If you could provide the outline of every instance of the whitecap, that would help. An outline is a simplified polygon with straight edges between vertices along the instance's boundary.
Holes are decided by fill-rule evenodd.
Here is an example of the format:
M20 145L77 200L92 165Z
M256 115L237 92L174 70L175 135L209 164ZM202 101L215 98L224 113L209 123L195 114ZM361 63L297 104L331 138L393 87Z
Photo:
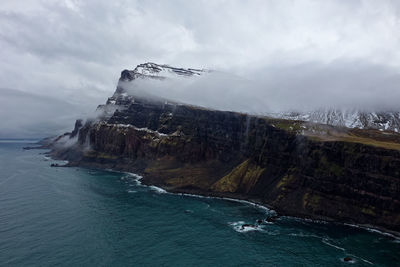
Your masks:
M167 193L167 191L159 187L155 186L151 185L153 186L149 186L149 188L157 193Z
M134 173L125 172L126 176L124 176L120 179L124 180L129 179L127 180L132 180L134 181L136 185L142 186L141 179L144 177Z
M376 233L382 235L390 237L400 241L400 237L394 235L390 233L386 232L373 228L372 228L365 226L353 224L344 223L344 225L352 227L366 230L372 233Z
M259 209L266 211L267 213L276 214L276 212L275 211L264 206L250 201L238 199L223 197L219 199L221 199L236 202L243 203L249 205L250 205Z
M309 234L305 234L302 232L298 233L292 233L288 234L289 236L302 237L310 237L319 239L323 239L323 237L317 235Z
M264 206L250 201L231 198L223 197L206 196L193 194L185 193L173 193L169 192L162 188L152 185L147 187L159 193L165 193L184 196L200 198L213 199L220 199L230 201L237 202L253 206L254 207L263 210L267 213L269 214L276 215L276 211L275 211ZM132 177L136 184L142 186L146 186L141 183L141 178L142 180L143 176L133 173L127 172L123 172L126 174L130 177Z
M242 203L248 205L250 205L256 208L266 211L269 214L274 215L278 214L273 210L266 207L262 205L245 200L230 198L224 197L220 197L208 196L198 195L186 193L176 193L179 195L191 197L201 198L212 199L217 199L229 201Z
M322 244L323 243L327 245L342 251L346 251L346 249L333 244L327 241L329 240L327 238L323 238L322 240Z
M242 225L247 224L243 221L236 221L238 222L233 222L227 223L236 231L242 233L244 233L252 231L263 231L262 226L258 225L244 226Z
M177 193L177 195L192 197L199 198L206 198L210 199L214 197L206 196L198 195L186 193Z

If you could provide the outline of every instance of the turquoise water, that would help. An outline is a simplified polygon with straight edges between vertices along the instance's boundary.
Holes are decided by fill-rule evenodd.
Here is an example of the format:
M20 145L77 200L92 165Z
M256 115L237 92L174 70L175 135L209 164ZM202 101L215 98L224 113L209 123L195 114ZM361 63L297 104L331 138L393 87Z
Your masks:
M52 168L48 165L55 161L44 158L42 150L21 150L26 144L0 141L0 266L7 266L350 266L398 266L400 259L400 242L388 236L353 227L322 223L317 223L282 217L273 224L266 224L255 230L250 229L240 230L241 225L265 218L270 211L249 204L225 200L168 194L154 188L141 186L135 175L79 168ZM349 255L354 261L349 263L342 260Z

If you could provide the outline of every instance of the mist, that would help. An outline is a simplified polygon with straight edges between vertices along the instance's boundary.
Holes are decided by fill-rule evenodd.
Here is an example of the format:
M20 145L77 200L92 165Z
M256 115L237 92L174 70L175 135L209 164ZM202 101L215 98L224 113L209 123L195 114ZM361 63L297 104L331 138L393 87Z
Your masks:
M0 138L40 138L62 134L72 130L75 120L79 118L89 116L94 110L96 106L88 105L83 105L79 103L70 103L64 100L53 97L37 95L24 92L13 89L0 88L0 92L2 96L0 99L0 115L2 126L0 128Z
M138 79L131 82L123 82L119 84L131 95L159 97L173 101L221 110L237 111L255 114L265 114L279 112L297 111L301 112L324 108L352 109L376 111L399 110L400 91L398 87L400 83L400 74L395 69L362 61L352 62L337 61L329 64L310 63L291 66L268 66L246 72L241 76L227 72L215 71L206 73L199 77L158 80Z
M195 81L175 81L168 84L142 84L142 90L167 98L186 103L224 110L232 110L261 114L286 110L307 110L330 106L370 109L398 109L400 60L400 4L390 0L332 0L320 1L306 0L290 1L261 0L239 1L173 0L169 1L113 0L3 0L0 6L0 89L0 103L0 115L3 122L0 132L1 136L40 136L72 129L74 120L86 116L113 94L121 71L145 62L152 62L186 68L211 69L216 71Z

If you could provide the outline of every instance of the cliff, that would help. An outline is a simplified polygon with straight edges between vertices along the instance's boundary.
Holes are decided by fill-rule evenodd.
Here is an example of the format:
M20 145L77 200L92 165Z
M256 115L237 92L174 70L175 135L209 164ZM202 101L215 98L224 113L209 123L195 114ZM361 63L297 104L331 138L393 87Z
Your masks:
M160 186L170 191L248 199L271 207L282 214L302 217L368 225L394 232L400 232L400 135L393 132L382 132L374 130L355 130L296 121L253 116L239 113L212 110L171 102L167 100L127 94L121 84L149 74L135 75L135 71L123 72L116 93L108 100L106 105L99 106L101 115L99 120L76 123L72 139L78 138L73 145L63 146L53 142L51 154L55 157L69 160L71 165L109 168L134 172L142 174L144 183ZM197 70L192 75L201 75L201 71Z

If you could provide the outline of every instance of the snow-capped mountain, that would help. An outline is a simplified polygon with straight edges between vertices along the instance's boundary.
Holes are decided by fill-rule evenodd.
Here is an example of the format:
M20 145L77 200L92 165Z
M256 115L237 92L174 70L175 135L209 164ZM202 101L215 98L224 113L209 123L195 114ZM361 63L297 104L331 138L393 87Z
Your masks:
M189 69L172 67L168 65L161 65L154 63L147 62L149 63L139 64L134 70L126 70L122 71L120 81L131 81L138 78L144 78L161 79L179 77L185 77L198 76L210 71L206 70L195 69L187 68Z
M149 62L147 63L139 64L132 70L123 70L120 77L117 88L112 97L109 97L105 105L98 105L97 111L103 116L109 117L118 109L120 110L128 107L132 103L134 103L137 97L130 94L127 90L135 80L144 81L172 79L187 79L196 78L212 71L204 69L182 68L178 68L163 64L158 64ZM148 92L148 96L157 97L151 95L151 92ZM141 92L141 93L143 97L143 92Z
M366 128L384 130L399 132L400 130L400 112L390 111L382 111L378 112L366 111L362 111L354 109L343 109L327 108L303 113L299 112L275 113L269 115L273 117L295 120L309 121L311 122L351 128L358 128L362 129Z

